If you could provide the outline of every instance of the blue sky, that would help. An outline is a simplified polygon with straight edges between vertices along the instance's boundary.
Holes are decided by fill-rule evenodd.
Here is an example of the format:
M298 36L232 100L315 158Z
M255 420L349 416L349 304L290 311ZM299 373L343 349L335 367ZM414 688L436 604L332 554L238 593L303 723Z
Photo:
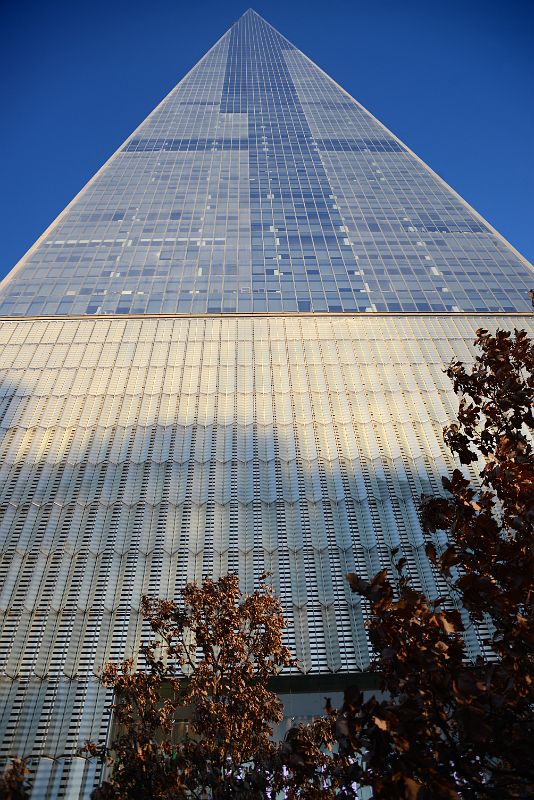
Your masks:
M309 1L258 2L252 6L362 103L461 194L524 255L534 262L534 49L532 45L534 10L533 0L404 0ZM245 1L183 3L178 0L93 0L89 2L54 0L3 0L0 13L0 99L3 117L0 133L2 160L1 218L3 222L0 276L6 273L109 156L196 61L248 6Z

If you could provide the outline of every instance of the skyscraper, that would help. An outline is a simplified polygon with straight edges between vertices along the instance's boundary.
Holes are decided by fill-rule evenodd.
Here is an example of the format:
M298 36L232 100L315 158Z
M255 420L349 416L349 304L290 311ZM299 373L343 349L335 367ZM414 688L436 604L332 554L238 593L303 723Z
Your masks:
M441 368L453 356L468 360L473 332L479 326L533 327L528 315L532 272L525 260L419 159L295 47L254 12L249 10L215 45L97 173L0 286L1 439L1 610L0 757L35 754L35 797L88 797L99 767L76 754L81 744L106 736L108 696L97 681L102 663L136 653L141 634L139 604L142 593L171 598L185 581L238 570L244 590L251 590L264 569L271 570L289 621L288 638L301 667L285 684L312 691L317 677L335 687L337 674L365 673L369 658L362 607L343 579L348 570L370 575L393 562L392 549L402 548L415 584L434 594L436 589L417 515L419 494L436 492L452 461L441 440L441 428L455 413L455 401ZM469 652L479 652L478 632L467 632Z

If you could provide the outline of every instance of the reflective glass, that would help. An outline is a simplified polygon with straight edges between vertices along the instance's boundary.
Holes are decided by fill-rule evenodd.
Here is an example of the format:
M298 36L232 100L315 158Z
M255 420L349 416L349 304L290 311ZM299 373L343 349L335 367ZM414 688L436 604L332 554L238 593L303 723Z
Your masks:
M8 315L333 311L528 311L532 274L523 259L447 186L301 52L251 10L227 32L102 168L21 262L0 290L0 314Z

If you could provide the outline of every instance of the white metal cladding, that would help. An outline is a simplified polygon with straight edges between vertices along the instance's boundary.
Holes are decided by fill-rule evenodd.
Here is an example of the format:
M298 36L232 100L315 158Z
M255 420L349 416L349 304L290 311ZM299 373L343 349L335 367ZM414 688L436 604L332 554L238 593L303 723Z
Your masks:
M85 740L105 736L107 696L96 679L104 662L136 653L142 630L138 610L142 593L171 598L184 582L238 571L244 591L252 591L264 569L271 571L288 619L287 639L306 673L365 670L370 658L364 628L364 610L343 579L348 570L369 576L392 563L391 549L401 547L415 585L434 595L438 589L424 550L416 507L420 494L439 491L441 476L454 465L442 442L442 427L455 416L457 401L442 367L453 357L471 361L476 327L534 327L530 316L389 316L216 317L5 320L0 326L0 487L1 517L0 606L2 614L0 708L1 756L41 754L33 797L73 797L89 795L97 767L74 755ZM478 653L477 632L467 631L469 653Z

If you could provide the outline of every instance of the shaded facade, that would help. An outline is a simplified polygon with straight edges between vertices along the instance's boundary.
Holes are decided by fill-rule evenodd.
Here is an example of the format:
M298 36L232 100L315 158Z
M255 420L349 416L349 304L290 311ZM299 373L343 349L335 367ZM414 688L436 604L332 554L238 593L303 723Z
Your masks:
M133 134L40 239L0 287L0 429L0 610L2 614L0 704L1 757L35 754L35 797L88 797L99 767L75 754L86 739L106 736L108 696L96 679L103 662L135 654L141 637L139 606L142 593L171 597L185 581L238 570L244 590L251 590L264 570L271 570L289 622L288 637L304 676L364 673L369 662L363 608L343 579L348 570L370 575L392 563L392 551L400 546L415 584L434 596L437 590L416 512L419 495L439 491L440 477L453 466L440 434L457 405L442 367L453 357L471 360L473 331L480 326L533 328L527 309L533 273L523 258L414 155L306 57L251 10L235 24ZM481 632L467 630L469 653L479 653Z

